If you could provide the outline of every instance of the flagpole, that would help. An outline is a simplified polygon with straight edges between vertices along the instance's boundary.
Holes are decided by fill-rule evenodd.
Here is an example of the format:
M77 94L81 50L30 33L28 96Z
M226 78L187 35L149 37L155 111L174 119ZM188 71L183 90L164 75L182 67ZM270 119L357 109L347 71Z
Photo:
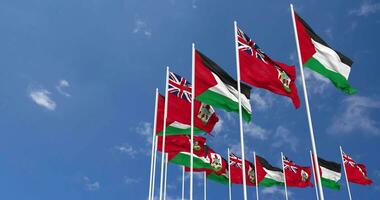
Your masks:
M154 185L153 180L153 176L156 174L153 174L153 167L155 160L154 161L155 154L156 132L156 128L157 110L158 92L158 88L156 88L155 95L155 103L154 120L153 127L152 140L152 144L151 159L150 174L149 191L149 195L148 199L150 199L152 200L152 192Z
M230 151L228 147L227 151L228 149L228 172L229 184L229 188L228 186L229 190L229 200L232 200L232 196L231 185L231 172L230 168L231 170L230 165Z
M155 184L156 168L157 152L158 136L155 136L155 149L154 154L153 169L152 185L152 187L151 200L155 199L154 198L155 188ZM154 132L156 132L155 130Z
M310 157L312 166L313 174L314 179L315 189L317 200L319 200L318 190L317 181L316 177L314 164L313 159L312 152L310 149Z
M281 152L281 156L282 166L284 178L284 184L285 194L286 200L288 200L287 183L286 185L286 175L284 165L284 157L283 152Z
M244 200L247 200L247 193L246 178L246 173L245 168L246 170L245 161L244 142L242 114L242 110L241 105L242 107L241 100L241 93L240 74L240 65L238 48L237 33L237 23L238 22L234 21L235 41L236 65L237 71L237 79L238 91L239 111L239 115L240 133L240 137L242 160L243 180L243 194Z
M192 43L192 85L191 105L191 130L190 153L191 154L190 159L190 200L193 200L193 151L194 133L194 109L195 83L195 45L196 44Z
M257 171L256 157L256 153L255 151L253 152L254 160L255 175L256 191L256 200L259 200L259 194L258 189L259 191L259 186L257 174L258 174Z
M167 194L166 196L167 182L167 176L168 160L168 153L165 153L165 171L164 186L164 200L166 200Z
M205 170L204 172L204 200L208 199L207 198L207 175Z
M346 182L348 192L349 196L349 199L352 200L351 192L350 189L347 175L346 168L344 163L343 152L341 145L340 147L340 151L341 155L342 163L344 170Z
M161 162L160 187L160 191L159 200L162 200L163 187L164 171L164 164L165 160L164 159L165 155L165 151L166 129L167 111L168 103L168 83L169 71L169 67L167 67L166 70L165 96L165 104L164 111L163 130L163 136L162 145Z
M185 166L182 166L182 200L184 200L184 192L185 188L184 190L185 175Z
M303 69L303 66L299 44L298 35L296 27L295 20L294 9L292 4L290 4L294 31L297 49L298 54L299 66L301 74L302 84L304 92L304 96L306 109L310 134L311 141L312 145L312 149L314 154L313 160L314 158L316 168L319 169L318 157L317 152L314 135L312 122L310 110L309 105L308 96L306 86ZM316 174L318 178L319 182L318 183L318 187L320 195L321 200L324 200L323 188L322 187L320 179L320 171L316 169Z

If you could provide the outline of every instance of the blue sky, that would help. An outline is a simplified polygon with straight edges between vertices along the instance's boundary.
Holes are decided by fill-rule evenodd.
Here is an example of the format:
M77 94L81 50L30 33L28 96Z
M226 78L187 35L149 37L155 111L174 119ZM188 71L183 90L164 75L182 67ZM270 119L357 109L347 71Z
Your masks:
M58 1L36 0L0 0L0 11L0 198L21 200L68 199L76 200L121 199L145 199L148 191L150 156L150 141L153 116L155 87L164 90L165 66L170 65L173 71L190 78L191 67L191 43L235 76L235 60L233 34L233 21L237 20L241 28L256 41L264 51L275 59L291 64L297 64L296 50L289 8L289 1L266 1L164 0L160 1L148 0L131 1L125 0L72 0ZM308 0L300 2L293 2L298 13L328 42L354 60L349 82L360 91L357 95L348 96L335 89L328 81L305 70L319 156L339 163L339 145L358 162L364 162L368 168L369 175L375 182L371 187L364 187L351 184L353 199L376 199L380 194L380 161L376 152L380 141L380 110L378 54L380 27L380 2L367 0L349 1L324 1ZM251 97L254 111L252 123L244 127L248 158L254 150L273 164L279 166L281 151L300 165L310 165L309 156L310 142L303 99L303 92L298 81L301 109L294 109L288 99L254 88ZM213 137L208 137L208 144L226 156L228 146L239 154L238 120L237 115L218 110L220 121ZM180 168L175 165L169 165L168 196L172 199L180 198ZM212 199L227 199L227 187L208 181L208 197ZM312 199L315 194L313 188L301 189L290 189L290 199ZM259 191L263 199L283 199L281 188L270 188ZM325 189L325 197L331 199L347 199L346 187L342 183L342 190L338 192ZM202 198L202 179L195 178L195 199ZM241 199L242 186L233 186L234 199ZM249 198L254 199L254 188L249 188Z

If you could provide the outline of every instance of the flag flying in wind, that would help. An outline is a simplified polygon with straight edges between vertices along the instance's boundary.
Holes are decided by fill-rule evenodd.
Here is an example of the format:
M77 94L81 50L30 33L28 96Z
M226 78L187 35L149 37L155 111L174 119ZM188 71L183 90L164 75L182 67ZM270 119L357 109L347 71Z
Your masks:
M238 50L239 54L240 68L240 72L241 80L253 86L265 89L277 94L289 97L292 101L295 107L299 109L300 103L295 81L296 79L296 70L294 66L289 66L283 63L279 62L273 60L261 50L257 44L248 37L241 29L237 28Z
M297 165L286 157L284 157L283 160L284 168L284 172L287 186L290 187L305 187L312 186L311 181L310 183L311 173L311 168L309 167L304 167Z
M189 151L191 147L191 140L190 135L167 135L169 136L165 136L165 152L167 153L172 152L177 153L183 151ZM200 149L204 146L206 142L206 138L199 136L194 136L194 142L193 148L196 149ZM158 136L157 149L157 150L162 152L162 148L163 136Z
M242 163L242 159L238 157L231 153L230 153L229 157L230 161L229 166L231 177L231 183L236 184L243 184L243 176ZM256 184L255 180L256 180L255 176L255 172L254 165L250 162L246 160L245 162L246 170L246 184L250 186L255 186ZM259 182L261 181L260 179Z
M207 104L214 106L214 107L223 109L227 111L239 112L238 94L237 85L237 81L233 78L219 66L213 61L197 50L195 50L195 79L196 83L195 92L196 99ZM241 97L243 118L247 121L250 121L252 112L251 106L249 101L251 88L245 84L241 83Z
M340 189L340 185L339 182L341 178L341 165L338 163L337 163L330 161L325 160L321 158L318 158L318 161L320 169L321 179L322 185L328 188L338 190Z
M169 79L167 119L166 122L167 127L166 132L167 135L190 134L191 126L191 93L188 92L191 91L191 84L186 80L182 77L171 72L169 74ZM215 125L219 119L216 114L212 106L203 103L198 101L194 101L194 133L198 133L205 132L210 133ZM157 125L157 134L162 136L163 127L163 123L165 102L164 98L160 95L158 104Z
M256 155L257 178L257 179L262 181L258 182L260 186L270 187L271 186L284 186L284 177L282 169L273 166L267 161L263 158L259 156Z
M344 92L348 94L353 94L357 92L357 90L351 87L348 82L348 78L351 70L352 60L338 51L329 46L322 38L315 33L312 29L298 14L294 12L297 34L298 34L299 46L303 65L318 73L323 76L327 78L338 88Z
M227 162L222 156L221 158L221 168L217 168L213 169L203 168L193 169L194 172L206 172L207 178L216 182L224 184L228 184L229 182L228 173ZM190 172L190 168L189 167L185 167L185 171L188 172Z
M367 177L367 171L365 165L356 163L353 159L343 152L343 158L344 164L346 171L348 181L354 183L362 185L369 185L373 183L373 181Z

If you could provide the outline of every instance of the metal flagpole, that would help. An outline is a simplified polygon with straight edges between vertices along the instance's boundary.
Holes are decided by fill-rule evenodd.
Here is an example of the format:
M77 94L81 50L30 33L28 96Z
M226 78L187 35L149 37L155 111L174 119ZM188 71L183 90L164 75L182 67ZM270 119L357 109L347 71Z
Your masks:
M255 175L256 191L256 200L259 200L259 191L258 193L259 188L259 184L257 180L258 180L257 177L258 177L257 174L257 166L256 161L257 163L256 156L256 152L254 151L253 153L254 157L254 161Z
M314 164L313 159L312 152L310 149L310 157L312 165L312 170L314 179L315 189L317 200L319 200L318 190L317 181L316 177Z
M182 200L184 200L184 189L185 175L185 166L182 166Z
M208 199L207 198L207 175L205 170L204 172L204 200Z
M193 200L193 149L194 131L194 109L195 83L195 45L196 44L192 43L192 86L191 105L191 130L190 153L191 154L190 159L190 200Z
M340 149L341 155L342 163L345 175L346 182L349 198L351 200L352 200L351 192L350 189L347 175L346 168L344 163L343 152L342 148L340 145Z
M316 168L319 169L319 166L317 152L314 135L310 110L309 105L308 97L305 80L304 75L300 49L299 45L297 29L296 28L294 11L293 6L294 5L290 4L294 31L298 55L299 64L301 75L302 84L304 92L304 96L306 108L307 115L309 128L311 141L312 145L312 149L315 156L313 158L315 162ZM320 174L319 170L316 170L316 173L319 180L318 185L318 187L320 195L321 200L324 200L324 197L323 190L320 179Z
M229 190L229 200L232 200L232 196L231 185L231 177L230 162L230 151L228 147L227 151L228 149L228 172L229 184L229 188L228 186Z
M285 194L286 200L288 200L287 183L286 185L286 176L284 164L284 156L282 151L281 153L281 159L283 172L284 180L284 184Z
M164 200L166 200L167 194L166 196L167 182L167 176L168 160L168 153L165 153L165 171L164 186Z
M152 137L152 146L151 159L150 176L149 191L149 195L148 199L150 199L152 200L152 193L154 185L153 180L153 176L155 176L155 174L153 172L153 168L155 160L154 161L155 153L156 133L156 128L157 110L158 92L158 87L157 89L156 87L155 102L154 120L154 121Z
M241 152L242 160L243 180L243 194L244 200L247 200L247 194L246 177L246 173L245 168L246 170L245 161L244 142L242 114L241 94L240 75L240 65L238 47L237 28L237 23L238 22L234 21L234 28L235 34L234 32L235 38L235 46L236 58L237 78L238 91L239 111L240 134Z
M165 155L164 151L165 152L166 128L167 113L168 101L168 83L169 71L169 67L167 67L166 70L165 96L165 103L164 112L163 129L163 133L162 148L161 161L161 165L160 190L159 200L162 200L163 188L164 170L164 164L165 160L164 159Z
M154 154L153 169L152 185L152 187L151 200L155 199L154 198L155 188L155 182L156 172L156 168L157 152L158 136L155 136L155 149Z

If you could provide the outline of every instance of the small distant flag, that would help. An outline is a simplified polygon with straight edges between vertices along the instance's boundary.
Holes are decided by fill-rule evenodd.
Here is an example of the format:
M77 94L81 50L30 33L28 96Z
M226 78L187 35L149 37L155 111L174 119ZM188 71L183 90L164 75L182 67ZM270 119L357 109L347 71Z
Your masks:
M340 189L340 185L339 182L341 178L341 165L338 163L330 161L325 160L321 158L318 158L318 161L320 169L321 175L321 179L322 185L328 188L338 190Z
M368 178L366 167L365 165L356 163L352 158L343 152L343 160L346 171L346 173L348 181L354 183L362 185L369 185L373 183L373 181L372 180Z
M311 175L311 168L309 167L304 167L297 165L286 157L284 157L283 160L284 168L284 172L287 186L290 187L305 187L312 186L311 181L310 183Z

